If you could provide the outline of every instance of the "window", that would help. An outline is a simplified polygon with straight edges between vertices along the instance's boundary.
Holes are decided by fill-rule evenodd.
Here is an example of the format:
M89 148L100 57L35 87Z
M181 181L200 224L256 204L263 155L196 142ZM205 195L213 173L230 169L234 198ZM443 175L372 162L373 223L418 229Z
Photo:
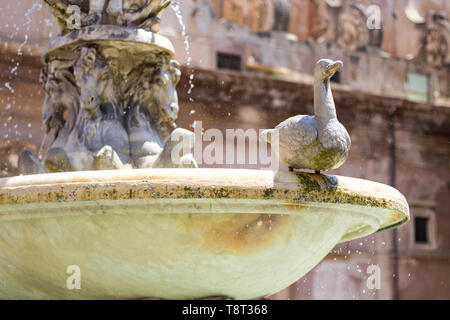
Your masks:
M427 244L429 241L428 229L429 219L424 217L416 217L414 221L415 235L415 242L419 244Z
M409 73L407 76L407 95L409 100L421 103L425 103L428 102L428 93L429 89L428 80L428 76L423 74L413 73Z
M242 67L242 63L240 55L217 52L217 68L220 69L237 71L241 71Z
M437 230L435 209L435 204L426 202L416 203L412 202L410 205L411 215L411 223L409 223L410 233L410 240L411 248L419 250L437 250Z

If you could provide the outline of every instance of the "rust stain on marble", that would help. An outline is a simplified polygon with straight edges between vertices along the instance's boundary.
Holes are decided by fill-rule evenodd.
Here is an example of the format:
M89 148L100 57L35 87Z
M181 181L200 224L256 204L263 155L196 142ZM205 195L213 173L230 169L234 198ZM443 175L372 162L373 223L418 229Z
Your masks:
M228 214L221 219L214 221L211 219L195 218L184 224L183 228L191 234L198 236L203 244L203 247L215 253L223 253L239 255L246 255L252 253L256 253L265 250L273 244L280 235L284 236L286 241L290 240L292 236L291 232L279 232L284 228L288 227L291 217L290 215L250 214Z
M404 217L400 212L396 211L392 211L389 215L388 220L389 223L394 223L402 220Z
M307 209L310 208L310 204L306 202L294 201L285 201L285 205L288 210L297 213Z

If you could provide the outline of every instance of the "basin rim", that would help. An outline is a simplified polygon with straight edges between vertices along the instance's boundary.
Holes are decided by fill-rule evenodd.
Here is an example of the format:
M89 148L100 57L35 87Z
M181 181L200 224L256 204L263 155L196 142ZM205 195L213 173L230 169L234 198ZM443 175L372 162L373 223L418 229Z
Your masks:
M396 189L383 184L366 180L348 177L300 172L276 172L265 170L224 169L135 169L125 170L71 172L21 176L0 179L0 220L22 219L33 216L20 214L20 206L26 213L26 208L37 204L50 207L67 207L74 203L88 202L119 203L118 201L130 201L144 200L162 203L162 199L174 203L208 202L209 206L216 205L239 204L250 209L253 203L269 211L279 205L288 208L281 210L273 209L273 214L294 214L306 206L333 206L341 208L353 208L352 211L368 211L376 209L380 212L380 231L399 226L409 220L409 207L403 195ZM264 209L260 214L271 214Z

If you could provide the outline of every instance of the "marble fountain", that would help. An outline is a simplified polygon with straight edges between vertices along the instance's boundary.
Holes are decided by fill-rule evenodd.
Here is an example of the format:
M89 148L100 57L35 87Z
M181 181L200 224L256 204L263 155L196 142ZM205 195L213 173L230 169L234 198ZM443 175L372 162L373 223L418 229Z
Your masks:
M170 141L174 134L187 138L184 147L190 147L192 133L183 129L174 129L178 111L176 88L181 73L170 41L157 33L160 12L169 2L151 0L142 15L124 6L121 13L94 13L81 10L81 27L76 30L63 29L62 34L51 41L43 58L42 82L47 94L43 109L43 121L55 139L42 160L25 150L18 161L22 176L0 179L0 299L197 299L220 296L235 299L257 299L278 292L302 277L322 260L336 244L399 226L409 220L408 203L395 188L366 180L322 174L260 170L199 169L189 152L175 160L171 157L174 147ZM69 290L66 285L68 267L75 265L81 270L81 289ZM48 1L63 24L69 1Z

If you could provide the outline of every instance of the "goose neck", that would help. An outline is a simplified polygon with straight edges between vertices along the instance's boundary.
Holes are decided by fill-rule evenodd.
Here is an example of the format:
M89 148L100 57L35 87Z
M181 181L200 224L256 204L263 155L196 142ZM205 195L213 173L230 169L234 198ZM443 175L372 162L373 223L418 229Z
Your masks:
M325 120L328 119L336 119L337 117L336 112L335 105L331 89L330 81L328 80L323 81L316 78L314 86L314 107L315 115L321 119Z

